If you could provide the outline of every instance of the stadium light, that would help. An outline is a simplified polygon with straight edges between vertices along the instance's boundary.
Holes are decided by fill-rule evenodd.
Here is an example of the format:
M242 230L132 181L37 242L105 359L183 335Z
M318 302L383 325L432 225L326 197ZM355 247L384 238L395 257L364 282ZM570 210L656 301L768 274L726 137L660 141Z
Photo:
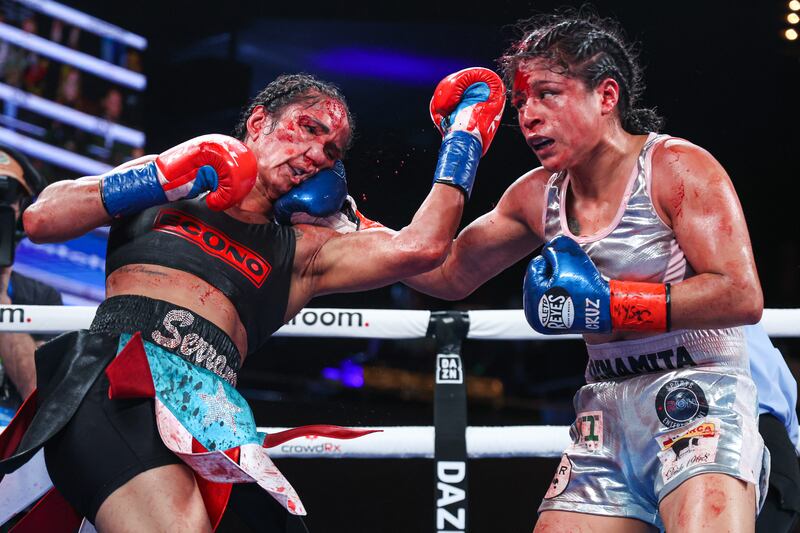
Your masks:
M795 29L789 28L791 29L787 29L784 33L785 38L790 41L795 41L798 37L798 33Z
M800 20L800 16L796 13L792 12L787 15L787 21L791 24L797 24Z

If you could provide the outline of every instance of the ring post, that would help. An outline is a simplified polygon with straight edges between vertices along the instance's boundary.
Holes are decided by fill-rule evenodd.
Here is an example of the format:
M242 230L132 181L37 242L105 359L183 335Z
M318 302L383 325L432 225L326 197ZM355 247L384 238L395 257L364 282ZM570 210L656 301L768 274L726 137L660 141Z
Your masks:
M436 533L467 533L467 455L466 444L467 410L466 387L462 361L460 353L462 341L466 338L469 328L469 317L466 312L445 311L432 313L427 334L436 338L437 349L434 394L434 412L435 444L434 449L435 479Z

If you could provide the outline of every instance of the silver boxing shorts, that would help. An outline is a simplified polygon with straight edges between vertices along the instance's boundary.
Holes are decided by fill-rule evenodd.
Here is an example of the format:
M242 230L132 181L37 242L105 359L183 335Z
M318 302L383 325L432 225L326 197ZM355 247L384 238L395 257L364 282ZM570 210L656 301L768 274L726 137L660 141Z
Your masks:
M719 330L725 339L723 343L709 341L707 333L681 331L640 340L589 346L590 366L603 358L610 359L614 368L628 370L627 376L586 384L575 394L574 402L577 418L570 431L573 442L565 451L538 512L558 510L638 519L664 529L658 511L659 502L688 478L705 473L723 473L753 484L756 489L756 502L759 508L765 496L769 470L769 455L759 434L756 388L747 371L747 358L743 342L738 362L727 356L715 364L711 353L722 346L736 349L735 330ZM649 354L662 354L656 359L670 368L634 368L625 362L647 360Z

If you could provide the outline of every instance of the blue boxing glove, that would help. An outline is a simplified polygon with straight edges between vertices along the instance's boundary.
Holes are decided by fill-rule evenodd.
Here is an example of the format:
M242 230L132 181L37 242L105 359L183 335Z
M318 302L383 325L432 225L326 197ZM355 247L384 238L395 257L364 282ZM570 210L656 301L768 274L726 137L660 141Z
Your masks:
M505 87L498 75L489 69L477 67L472 67L449 75L438 84L430 103L430 115L435 125L443 136L443 140L434 176L434 183L443 183L461 188L468 198L470 196L479 160L487 151L497 130L505 103Z
M575 241L563 235L555 238L545 245L541 254L531 261L526 272L523 288L523 298L525 315L528 322L537 332L545 334L583 333L606 333L619 330L668 331L670 324L670 299L669 284L613 280L606 282L591 259Z
M574 240L560 235L545 245L540 256L535 257L528 266L524 281L523 293L524 309L527 321L538 333L548 334L579 333L587 332L602 333L611 331L609 286L588 256Z
M279 198L273 206L275 219L281 224L286 225L294 223L293 218L302 213L314 217L326 217L339 211L342 207L347 197L347 186L345 170L342 161L336 161L333 168L320 171Z

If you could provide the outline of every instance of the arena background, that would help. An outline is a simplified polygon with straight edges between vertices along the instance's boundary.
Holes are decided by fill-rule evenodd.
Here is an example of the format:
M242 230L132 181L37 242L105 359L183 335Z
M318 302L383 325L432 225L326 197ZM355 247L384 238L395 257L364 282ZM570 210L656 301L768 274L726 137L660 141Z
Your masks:
M159 152L190 137L211 132L230 133L246 100L280 73L306 71L340 85L357 120L357 137L346 161L350 191L367 215L395 228L406 224L429 187L440 140L429 119L426 105L438 80L453 70L476 65L491 67L514 35L510 25L519 18L569 3L515 1L424 3L253 2L241 0L218 2L163 1L107 2L66 0L62 2L148 39L139 67L148 79L145 91L125 93L126 110L119 118L146 133L146 153ZM645 102L667 117L665 131L704 146L722 162L734 181L749 225L767 308L800 307L800 248L797 188L800 146L800 41L785 40L787 2L718 3L719 2L595 2L598 13L619 18L629 37L639 43L647 86ZM259 426L329 423L348 425L431 425L434 341L323 340L275 338L261 353L249 357L240 380L242 392L251 400ZM432 462L424 460L282 460L279 464L311 511L306 521L313 532L429 532L434 521ZM463 349L466 373L476 386L469 402L469 425L568 424L572 420L571 395L582 382L585 353L581 342L470 342ZM532 459L487 459L470 461L470 530L481 532L527 532L558 460ZM370 292L316 299L311 306L406 309L519 309L524 260L458 303L441 302L398 285ZM491 208L511 181L538 163L518 133L514 112L507 108L501 128L487 157L481 162L477 184L464 216L465 224ZM800 375L800 345L796 339L775 339L796 376ZM73 176L43 164L51 181ZM238 531L234 516L225 518L221 530ZM85 95L100 108L103 90Z

